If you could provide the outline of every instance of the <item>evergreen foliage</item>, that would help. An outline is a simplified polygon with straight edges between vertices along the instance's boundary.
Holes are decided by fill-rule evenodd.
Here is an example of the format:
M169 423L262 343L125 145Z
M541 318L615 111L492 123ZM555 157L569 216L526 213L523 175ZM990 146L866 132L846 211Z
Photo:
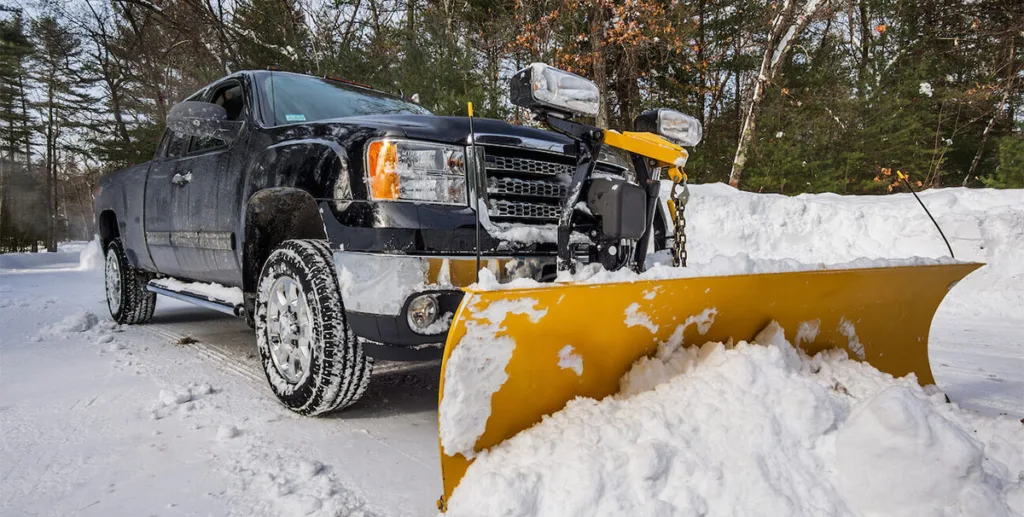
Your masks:
M687 171L694 182L728 181L732 173L740 189L791 194L803 192L884 193L903 188L892 181L893 170L907 172L919 187L954 186L1022 187L1024 76L1024 5L1018 0L919 0L789 0L785 3L742 0L273 0L47 0L28 11L14 0L0 6L0 155L9 170L32 176L48 201L51 244L69 224L67 205L88 203L60 192L88 192L100 174L148 160L158 144L169 107L216 79L237 70L275 68L347 78L408 97L416 95L424 106L441 115L463 115L470 100L480 115L531 125L528 115L508 104L506 81L514 71L534 61L543 61L587 76L599 84L605 101L596 123L625 131L645 108L669 107L698 116L704 124L705 140L692 151ZM0 175L0 214L13 193ZM84 188L57 188L72 180Z

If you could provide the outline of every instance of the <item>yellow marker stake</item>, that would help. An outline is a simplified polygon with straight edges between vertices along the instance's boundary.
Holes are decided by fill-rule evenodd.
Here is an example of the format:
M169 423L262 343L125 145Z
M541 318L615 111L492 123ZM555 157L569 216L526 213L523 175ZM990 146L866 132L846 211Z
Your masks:
M469 117L473 117L474 116L473 111L473 106L472 102L468 102L468 115Z

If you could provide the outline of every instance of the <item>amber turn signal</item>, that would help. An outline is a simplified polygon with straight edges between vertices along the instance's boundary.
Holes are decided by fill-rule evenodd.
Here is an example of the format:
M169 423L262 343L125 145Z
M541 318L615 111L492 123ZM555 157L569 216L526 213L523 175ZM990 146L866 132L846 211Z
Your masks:
M367 158L369 185L374 199L398 199L400 190L399 189L400 180L397 171L397 147L394 142L384 141L375 141L370 144L368 149Z

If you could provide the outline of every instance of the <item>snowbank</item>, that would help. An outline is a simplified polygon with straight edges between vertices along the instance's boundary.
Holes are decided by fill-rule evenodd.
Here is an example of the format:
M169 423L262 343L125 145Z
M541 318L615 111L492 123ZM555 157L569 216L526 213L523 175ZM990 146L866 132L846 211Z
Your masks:
M101 268L103 261L103 256L98 238L92 241L73 241L58 243L57 251L52 253L43 251L36 253L16 253L0 254L0 271L11 271L41 269L71 269L76 267L82 270L93 270Z
M692 195L686 210L688 241L688 268L670 268L671 259L666 250L649 257L649 270L639 275L629 271L605 272L597 265L581 268L574 277L562 276L558 280L589 283L814 270L925 265L966 261L986 263L986 267L972 274L948 295L942 306L963 314L1024 318L1024 190L966 189L962 188L936 189L921 192L921 197L942 228L957 258L953 259L928 216L909 193L880 196L844 196L833 194L800 195L793 197L743 192L723 184L691 185ZM534 287L542 285L528 278L500 285L491 273L482 272L478 288L487 290Z
M80 255L78 251L58 251L51 253L44 252L34 253L18 253L0 254L0 271L10 270L49 269L68 268L73 267L78 264Z
M1024 512L1024 427L1017 420L984 418L945 402L943 394L922 389L912 377L896 379L836 352L810 358L787 343L779 326L772 324L755 339L758 345L709 343L699 347L680 348L638 361L621 381L619 394L600 401L578 397L562 410L493 449L479 454L449 502L449 515L829 515L998 516Z
M844 196L833 194L788 196L742 192L723 184L692 185L692 194L686 210L689 260L697 265L721 261L721 257L745 256L752 261L797 261L803 263L837 264L867 259L940 258L948 256L947 248L933 225L911 194L899 194L880 196ZM1020 318L1024 315L1024 190L1006 190L950 188L925 190L920 196L945 233L958 260L985 262L987 266L972 274L950 293L942 306L969 313Z

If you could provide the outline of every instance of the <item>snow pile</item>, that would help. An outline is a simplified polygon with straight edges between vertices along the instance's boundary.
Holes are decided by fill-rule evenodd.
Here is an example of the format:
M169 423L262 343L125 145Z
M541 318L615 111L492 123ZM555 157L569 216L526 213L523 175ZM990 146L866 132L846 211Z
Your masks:
M77 268L83 270L93 270L101 268L104 259L98 238L93 241L73 241L58 243L57 251L52 253L42 250L36 253L14 253L0 254L0 272L7 271L23 271L39 269L51 269L56 270Z
M372 517L376 514L368 508L362 499L339 483L333 469L314 459L300 459L286 458L264 443L250 443L242 447L237 457L245 459L229 463L226 469L229 475L241 486L240 493L256 495L246 502L253 505L250 515L336 517L334 516ZM218 439L226 446L237 441L240 431L234 428L235 436ZM218 434L224 429L220 427Z
M791 197L743 192L723 184L694 185L686 211L687 224L688 268L673 268L668 250L648 257L649 270L639 275L630 271L606 272L596 264L583 267L573 276L561 274L559 281L599 283L660 279L834 269L933 265L967 261L983 262L987 266L973 273L948 295L942 306L960 313L1020 318L1024 304L1024 260L1020 260L1020 250L1024 248L1024 190L965 189L957 188L928 190L919 194L947 236L957 258L952 260L939 233L911 194L876 196L843 196L835 194L810 194ZM529 279L517 279L501 285L492 273L482 271L476 288L486 290L539 287L544 285Z
M945 260L948 250L929 218L910 194L875 196L843 196L835 194L806 194L793 197L742 192L723 184L691 185L692 194L686 209L689 261L697 266L728 260L753 262L792 261L808 264L878 265L880 260L916 257ZM967 313L1020 318L1024 304L1024 261L1020 258L1024 243L1024 190L1006 190L949 188L926 190L919 195L946 234L958 260L985 262L987 266L969 276L950 292L942 306ZM738 268L755 267L739 263ZM903 265L914 265L911 259Z
M1024 426L1014 419L988 419L946 403L943 394L921 388L913 377L897 379L835 351L810 358L786 342L782 329L773 323L755 339L756 344L739 343L734 348L717 342L683 349L678 342L663 344L656 357L642 359L621 379L619 394L600 401L578 397L560 411L491 450L479 453L449 503L449 515L831 515L998 516L1024 512Z
M148 412L150 420L160 420L175 414L186 416L198 407L205 405L201 399L216 392L210 384L200 383L181 388L169 389L161 389L156 402L150 405Z
M93 313L89 311L77 311L54 323L43 327L33 340L38 341L50 338L67 338L72 335L86 333L92 331L100 322L99 318ZM105 327L111 327L114 325L104 325L104 330L112 330Z

